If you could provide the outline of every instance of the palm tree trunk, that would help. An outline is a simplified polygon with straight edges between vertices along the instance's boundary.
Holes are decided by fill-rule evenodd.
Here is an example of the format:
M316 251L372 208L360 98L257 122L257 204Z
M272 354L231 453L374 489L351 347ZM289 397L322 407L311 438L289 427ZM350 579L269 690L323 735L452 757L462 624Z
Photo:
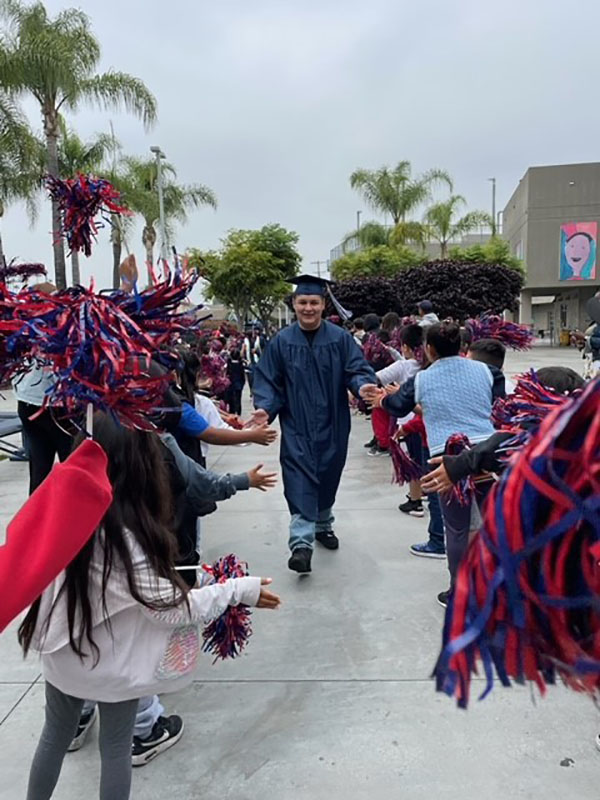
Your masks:
M66 265L64 245L62 219L57 200L52 200L52 224L55 282L58 289L66 289ZM55 176L59 175L58 152L58 121L57 116L52 109L52 113L45 112L44 117L44 125L47 147L47 165L49 174Z
M448 242L444 240L443 239L440 243L440 256L441 260L445 260L447 256L448 244Z
M119 289L121 281L120 270L122 248L122 237L118 219L114 215L111 218L111 237L113 256L113 282L112 280L113 289Z
M71 253L72 279L72 285L80 285L81 281L79 259L79 255L78 251L74 250Z

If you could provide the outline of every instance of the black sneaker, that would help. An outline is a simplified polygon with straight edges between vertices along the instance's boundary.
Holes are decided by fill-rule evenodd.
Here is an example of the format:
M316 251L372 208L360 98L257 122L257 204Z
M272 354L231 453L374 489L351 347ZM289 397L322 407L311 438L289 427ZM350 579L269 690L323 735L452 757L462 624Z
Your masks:
M389 451L387 448L381 447L377 442L374 446L369 449L367 454L370 456L378 456L389 455Z
M424 510L423 505L421 500L413 500L409 499L408 501L404 503L399 506L399 510L404 513L408 514L412 516L420 518L424 517Z
M442 592L437 596L437 601L442 607L447 608L449 598L450 594L450 590Z
M311 572L311 566L312 550L307 547L298 547L293 551L288 563L289 570L295 571L302 574Z
M376 445L377 443L376 437L373 437L369 442L364 445L364 448L369 449L370 449Z
M95 722L98 714L96 705L93 710L86 714L81 716L79 722L76 734L68 748L68 752L74 752L79 750L84 744L88 734Z
M152 729L150 736L144 740L134 735L132 747L132 763L134 767L144 766L160 754L175 745L183 735L184 725L182 718L176 714L168 717L159 717Z
M339 547L339 540L332 530L327 531L317 531L315 535L316 541L329 550L337 550Z

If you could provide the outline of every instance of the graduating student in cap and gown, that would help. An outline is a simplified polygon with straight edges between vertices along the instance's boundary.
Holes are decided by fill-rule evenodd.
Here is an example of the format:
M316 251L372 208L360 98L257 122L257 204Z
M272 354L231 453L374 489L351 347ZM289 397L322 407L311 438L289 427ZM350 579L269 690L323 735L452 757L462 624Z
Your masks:
M356 342L345 330L322 319L326 304L328 281L305 274L291 281L297 286L292 299L297 322L278 333L269 344L256 367L253 390L256 422L272 420L279 415L282 433L280 457L285 495L291 515L289 547L292 553L288 563L289 569L302 573L311 572L311 559L315 539L328 549L337 550L339 542L333 531L333 506L346 459L350 425L350 415L347 390L357 396L362 385L374 382L375 377ZM338 309L343 310L331 296Z

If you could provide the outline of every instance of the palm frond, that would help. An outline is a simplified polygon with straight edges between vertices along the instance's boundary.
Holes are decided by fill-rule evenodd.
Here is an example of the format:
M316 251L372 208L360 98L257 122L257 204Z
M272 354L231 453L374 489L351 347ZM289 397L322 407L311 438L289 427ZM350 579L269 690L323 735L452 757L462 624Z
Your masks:
M100 75L95 75L79 82L77 100L83 99L93 101L102 108L118 110L122 108L140 118L148 129L157 121L157 103L154 96L140 79L122 72L111 71Z

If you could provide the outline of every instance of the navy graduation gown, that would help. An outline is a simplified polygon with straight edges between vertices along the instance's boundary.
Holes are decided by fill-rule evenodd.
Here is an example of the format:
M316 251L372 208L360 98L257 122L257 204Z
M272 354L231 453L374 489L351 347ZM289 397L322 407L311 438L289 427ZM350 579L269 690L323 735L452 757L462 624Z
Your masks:
M350 416L347 389L356 395L363 384L376 382L375 375L352 336L339 327L324 321L316 333L311 346L297 322L283 330L270 342L255 369L253 391L255 408L267 411L271 421L279 414L282 433L280 456L285 495L291 514L298 513L310 521L316 521L319 512L333 506L346 459L350 425Z

